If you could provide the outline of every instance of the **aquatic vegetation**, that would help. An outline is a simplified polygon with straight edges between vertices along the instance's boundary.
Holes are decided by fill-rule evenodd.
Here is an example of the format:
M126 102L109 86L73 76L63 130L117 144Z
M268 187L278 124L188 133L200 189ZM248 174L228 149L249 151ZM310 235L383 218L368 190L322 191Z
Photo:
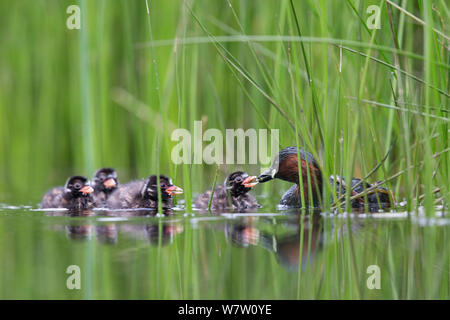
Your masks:
M448 298L450 257L447 213L450 200L449 77L449 8L446 1L367 1L363 0L273 1L223 1L187 0L175 5L166 1L80 1L82 19L80 29L67 29L66 22L68 1L0 1L1 40L0 59L0 203L0 298L228 298L232 299L289 298L380 298L385 299ZM261 173L256 165L177 164L172 161L171 152L178 143L170 138L175 129L187 129L192 135L200 120L202 131L218 129L225 138L226 129L278 130L279 150L292 145L311 153L325 182L332 175L348 182L360 177L364 198L387 187L400 206L400 212L355 214L347 211L362 194L354 195L324 182L323 201L322 212L313 215L307 210L277 210L275 206L290 183L278 179L255 187L251 191L263 208L254 212L202 216L191 207L198 194L213 187L233 171L241 170L255 176ZM77 173L91 178L96 168L115 167L122 182L165 173L181 186L185 193L176 198L170 217L139 209L124 212L93 210L71 215L64 211L35 211L45 191ZM64 269L75 260L84 272L82 291L66 291ZM381 267L381 289L367 289L367 270L372 264ZM314 177L309 170L299 182L302 189L313 190ZM313 191L301 195L302 204L315 203ZM379 22L367 10L369 5L379 6ZM200 141L207 148L213 141ZM156 199L164 195L158 187Z

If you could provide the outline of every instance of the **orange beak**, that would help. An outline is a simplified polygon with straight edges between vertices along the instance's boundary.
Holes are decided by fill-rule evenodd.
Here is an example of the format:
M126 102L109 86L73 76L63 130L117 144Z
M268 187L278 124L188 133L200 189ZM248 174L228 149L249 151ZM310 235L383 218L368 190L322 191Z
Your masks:
M106 188L110 189L116 187L117 184L116 183L114 179L113 178L109 178L111 179L108 179L103 183Z
M170 187L165 190L168 194L172 196L178 194L183 194L183 189L180 188L174 185Z
M259 240L259 235L260 237L259 230L256 228L248 227L243 230L243 236L246 241L249 244L253 245L257 245Z
M247 188L251 188L255 186L259 183L257 179L257 176L248 176L242 183L243 186Z
M81 192L85 195L89 194L95 191L94 190L91 186L84 186L84 187L80 189L80 193Z

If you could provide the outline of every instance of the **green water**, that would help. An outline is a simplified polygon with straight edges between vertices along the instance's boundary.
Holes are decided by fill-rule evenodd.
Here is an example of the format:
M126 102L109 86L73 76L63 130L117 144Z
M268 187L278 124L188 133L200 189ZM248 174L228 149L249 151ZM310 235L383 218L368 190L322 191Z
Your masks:
M0 299L298 299L347 299L351 298L374 299L448 299L450 291L449 243L450 219L444 216L433 219L426 219L400 212L346 217L327 214L272 210L268 207L249 213L217 215L197 212L189 213L176 207L170 215L156 215L148 211L109 211L97 210L74 214L63 211L41 211L27 207L2 205L0 211ZM79 265L81 289L67 289L66 282L69 276L65 271L69 265ZM380 267L380 289L368 289L367 280L372 274L366 271L371 264Z

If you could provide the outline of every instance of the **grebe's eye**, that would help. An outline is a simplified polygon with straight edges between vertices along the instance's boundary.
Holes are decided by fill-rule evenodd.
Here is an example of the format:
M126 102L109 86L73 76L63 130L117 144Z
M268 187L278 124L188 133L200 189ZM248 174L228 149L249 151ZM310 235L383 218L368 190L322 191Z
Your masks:
M235 182L239 183L243 181L242 177L239 176L234 179L235 181Z
M75 183L74 186L75 189L81 189L81 184L79 183Z
M164 183L162 183L160 184L161 188L165 188L166 186L166 184Z

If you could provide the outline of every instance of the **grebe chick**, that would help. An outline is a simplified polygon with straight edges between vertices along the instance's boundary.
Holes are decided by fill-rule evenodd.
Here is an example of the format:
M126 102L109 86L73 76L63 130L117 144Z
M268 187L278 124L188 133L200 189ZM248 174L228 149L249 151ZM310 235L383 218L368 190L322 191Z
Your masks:
M106 207L106 201L112 192L116 190L119 184L117 176L117 172L112 168L101 168L95 172L93 180L94 184L94 191L93 195L96 207Z
M47 192L44 196L41 203L40 208L56 208L79 209L89 209L94 207L94 200L92 196L94 189L90 185L89 181L86 177L80 176L73 176L68 179L64 187L56 187Z
M255 197L248 193L257 183L257 176L249 176L246 172L240 171L236 171L229 175L226 179L223 185L215 187L211 205L211 209L218 210L230 209L237 210L242 210L258 208L260 207ZM195 207L201 209L207 209L211 195L211 190L208 190L200 195L195 202Z
M120 185L110 196L107 201L107 207L115 209L138 208L158 208L158 195L157 176L153 175L143 180L139 180ZM162 208L169 208L173 207L173 196L177 194L182 194L183 190L173 184L171 178L164 175L160 175L160 184L159 188L161 193Z

